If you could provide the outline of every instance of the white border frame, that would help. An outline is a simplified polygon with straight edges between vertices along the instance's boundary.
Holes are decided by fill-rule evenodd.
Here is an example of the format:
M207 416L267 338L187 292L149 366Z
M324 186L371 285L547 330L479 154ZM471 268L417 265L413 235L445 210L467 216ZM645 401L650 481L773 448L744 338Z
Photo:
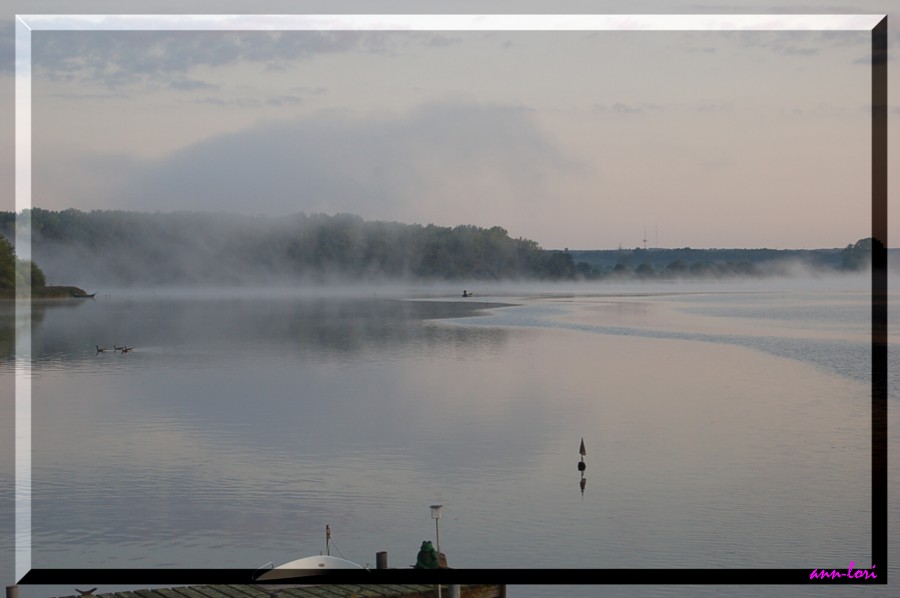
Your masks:
M31 259L31 218L19 223L18 214L31 208L32 165L31 160L31 117L31 31L86 31L211 30L280 31L351 30L392 31L750 31L870 31L887 15L881 14L827 14L805 15L754 14L746 15L656 15L644 14L622 15L465 15L461 14L435 15L123 15L32 14L16 16L15 53L15 207L17 218L15 245L19 258ZM31 513L32 451L31 406L31 284L16 287L15 379L15 578L20 581L31 569L32 559Z

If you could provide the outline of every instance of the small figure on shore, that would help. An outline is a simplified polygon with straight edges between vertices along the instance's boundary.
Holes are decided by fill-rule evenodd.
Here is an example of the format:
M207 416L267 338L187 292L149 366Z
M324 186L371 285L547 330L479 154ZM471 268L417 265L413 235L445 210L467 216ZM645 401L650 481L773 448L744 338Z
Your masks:
M464 298L469 296L467 290L464 289L462 295Z

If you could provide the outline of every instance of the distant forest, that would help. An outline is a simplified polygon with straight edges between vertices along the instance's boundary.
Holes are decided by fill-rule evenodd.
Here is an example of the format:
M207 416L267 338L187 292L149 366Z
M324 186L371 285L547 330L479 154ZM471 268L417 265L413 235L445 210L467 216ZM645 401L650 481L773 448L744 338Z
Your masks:
M228 285L342 281L372 282L383 279L473 280L553 280L642 278L698 278L789 274L790 268L797 264L820 270L845 271L865 268L871 256L871 239L862 239L842 249L802 250L735 249L731 250L667 249L603 250L586 251L546 250L533 240L511 237L500 225L487 229L469 225L450 227L364 220L356 215L297 214L283 217L248 216L224 213L194 212L153 213L118 211L51 211L35 208L19 216L32 219L32 259L55 284L132 286L161 285ZM0 234L12 242L18 217L13 212L0 212Z
M570 257L559 251L545 251L533 240L511 238L499 225L488 229L472 226L447 227L362 220L358 215L297 214L280 218L204 212L149 213L120 211L82 211L71 209L58 212L36 208L22 215L31 218L33 260L42 268L47 279L58 283L124 285L209 285L280 284L302 281L375 281L383 279L483 280L569 278L575 269ZM16 213L0 212L0 233L12 241L16 224Z

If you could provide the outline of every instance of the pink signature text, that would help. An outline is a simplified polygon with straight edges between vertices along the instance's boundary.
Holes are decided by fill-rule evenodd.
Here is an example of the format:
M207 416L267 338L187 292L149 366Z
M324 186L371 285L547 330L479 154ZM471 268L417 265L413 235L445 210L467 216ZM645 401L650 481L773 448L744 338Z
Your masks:
M847 578L850 579L867 579L878 578L874 571L875 565L873 564L870 570L861 569L854 570L854 561L850 561L850 566L846 572L835 570L828 571L824 570L814 569L810 575L810 579L824 579L828 578L833 579Z

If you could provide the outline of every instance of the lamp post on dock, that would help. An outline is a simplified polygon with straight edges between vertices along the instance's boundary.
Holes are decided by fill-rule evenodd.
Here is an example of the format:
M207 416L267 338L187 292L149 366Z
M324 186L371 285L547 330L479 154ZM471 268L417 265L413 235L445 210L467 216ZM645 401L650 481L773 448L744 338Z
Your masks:
M430 505L432 519L433 518L435 520L438 566L440 568L441 555L439 537L439 520L441 516L441 511L442 505ZM441 598L441 587L439 582L435 587L435 592L434 594L435 598Z
M439 520L441 517L441 513L442 505L430 505L431 513L431 517L435 520L436 532L436 541L438 556L440 560L441 550L440 552L439 529Z

